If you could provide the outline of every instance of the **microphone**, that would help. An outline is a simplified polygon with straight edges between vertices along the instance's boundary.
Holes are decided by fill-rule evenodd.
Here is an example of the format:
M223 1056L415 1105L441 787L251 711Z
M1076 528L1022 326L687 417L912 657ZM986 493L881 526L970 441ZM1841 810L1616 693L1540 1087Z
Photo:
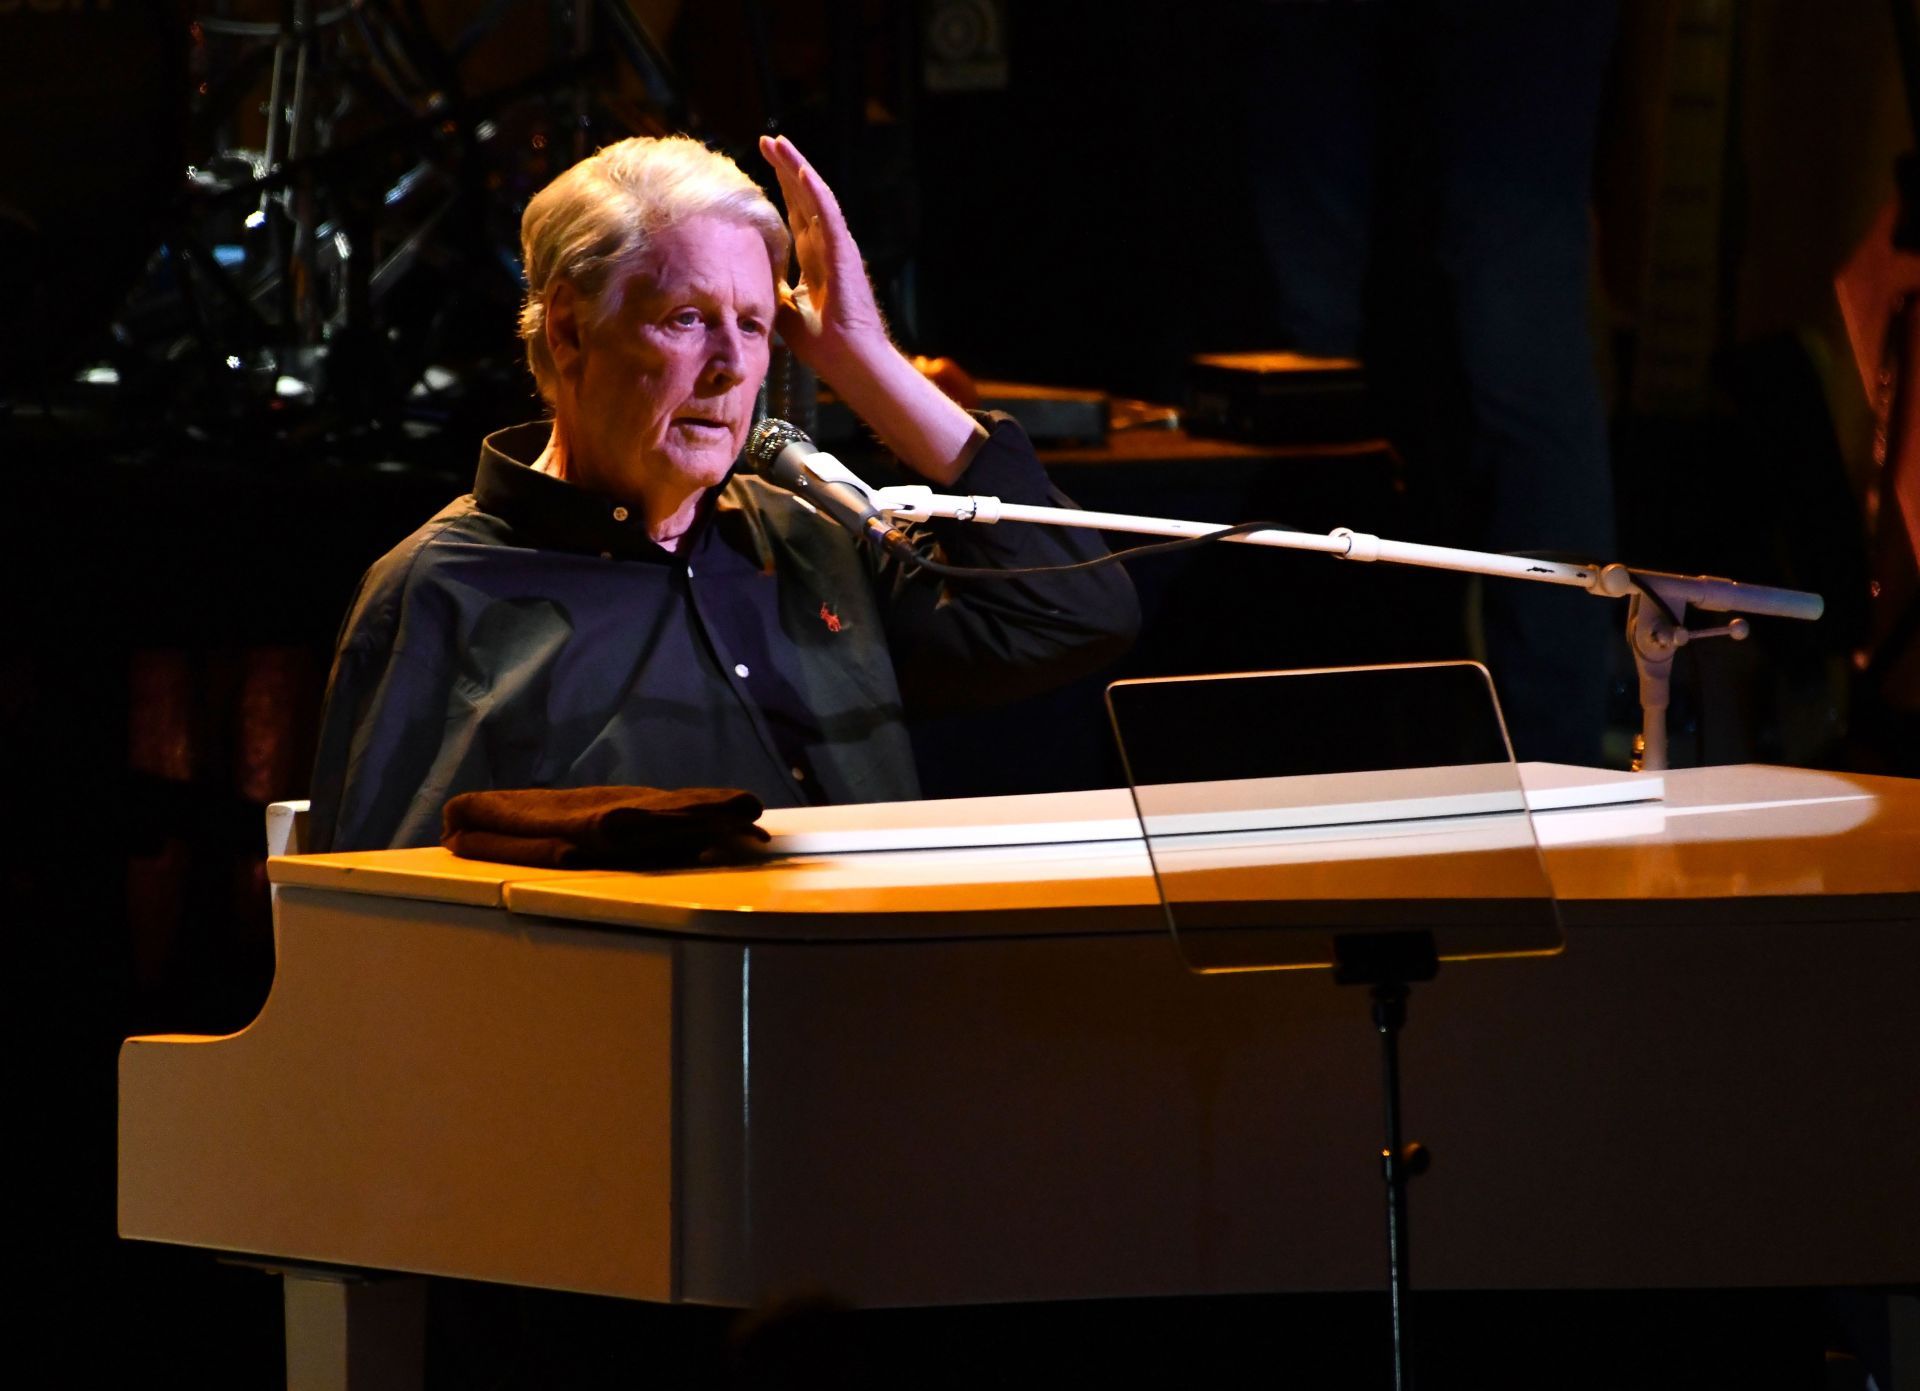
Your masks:
M909 559L918 559L909 538L897 528L875 507L870 487L832 456L816 449L809 436L785 420L769 417L756 424L745 449L744 462L751 472L793 493L861 539Z

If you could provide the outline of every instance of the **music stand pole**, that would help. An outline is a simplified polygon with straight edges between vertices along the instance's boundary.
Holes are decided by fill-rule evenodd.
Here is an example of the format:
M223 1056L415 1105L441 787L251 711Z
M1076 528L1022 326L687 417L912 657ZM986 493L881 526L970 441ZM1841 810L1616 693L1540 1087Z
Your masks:
M1412 932L1339 934L1334 938L1334 978L1339 985L1369 985L1372 1021L1381 1041L1385 1143L1380 1155L1387 1202L1387 1238L1393 1383L1395 1391L1413 1391L1410 1320L1410 1241L1407 1194L1409 1180L1427 1169L1430 1157L1424 1146L1402 1142L1399 1045L1412 983L1434 979L1439 967L1436 943L1431 931Z

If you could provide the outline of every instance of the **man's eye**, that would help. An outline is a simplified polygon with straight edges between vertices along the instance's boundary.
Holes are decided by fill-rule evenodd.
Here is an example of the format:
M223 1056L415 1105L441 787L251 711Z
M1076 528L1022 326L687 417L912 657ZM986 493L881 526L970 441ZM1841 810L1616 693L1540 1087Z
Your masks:
M743 319L740 324L741 331L746 334L756 336L764 334L766 330L764 323L756 319Z
M696 310L689 309L678 311L671 316L670 322L679 327L698 327L702 322L702 315Z

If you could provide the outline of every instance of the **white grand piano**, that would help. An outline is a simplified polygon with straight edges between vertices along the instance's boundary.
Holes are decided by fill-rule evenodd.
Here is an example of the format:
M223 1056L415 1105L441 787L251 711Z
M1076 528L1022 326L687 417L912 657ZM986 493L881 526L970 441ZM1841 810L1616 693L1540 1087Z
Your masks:
M287 1269L293 1382L346 1385L345 1319L407 1325L410 1306L360 1295L350 1271L446 1275L651 1300L749 1305L765 1292L805 1284L868 1306L1381 1287L1378 1061L1362 998L1316 971L1199 978L1180 966L1140 844L1099 829L1131 815L1126 791L793 813L775 828L800 850L853 827L900 846L925 808L983 829L972 846L791 855L752 867L645 874L540 871L457 860L439 849L275 858L277 974L261 1015L237 1035L130 1038L121 1053L119 1219L123 1236L234 1253ZM1920 782L1743 766L1667 772L1661 799L1535 814L1567 941L1559 956L1451 964L1414 993L1403 1062L1407 1126L1436 1156L1412 1200L1414 1279L1419 1288L1878 1286L1920 1281ZM1423 893L1434 861L1410 841L1365 854L1379 896ZM1075 839L1008 846L991 828L1038 824Z

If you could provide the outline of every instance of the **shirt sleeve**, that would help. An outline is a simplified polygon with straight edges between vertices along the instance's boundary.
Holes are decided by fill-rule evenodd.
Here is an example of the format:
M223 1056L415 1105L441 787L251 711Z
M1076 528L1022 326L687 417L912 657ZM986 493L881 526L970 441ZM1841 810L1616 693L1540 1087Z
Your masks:
M1131 582L1118 563L1091 570L1005 579L944 579L889 557L878 574L888 638L904 702L915 715L1009 703L1064 684L1118 659L1138 635L1139 607ZM1106 547L1095 530L1010 522L986 525L934 520L917 529L916 545L932 558L960 566L1005 569L1071 564L1105 555ZM1071 508L1075 505L1048 480L1024 431L1011 417L997 413L985 418L989 437L951 491L999 497L1009 502Z
M422 639L420 614L408 612L406 582L412 556L395 553L376 565L364 580L342 629L326 691L312 779L305 848L312 853L388 848L400 845L433 843L438 830L409 824L409 811L445 740L447 692L443 643Z

